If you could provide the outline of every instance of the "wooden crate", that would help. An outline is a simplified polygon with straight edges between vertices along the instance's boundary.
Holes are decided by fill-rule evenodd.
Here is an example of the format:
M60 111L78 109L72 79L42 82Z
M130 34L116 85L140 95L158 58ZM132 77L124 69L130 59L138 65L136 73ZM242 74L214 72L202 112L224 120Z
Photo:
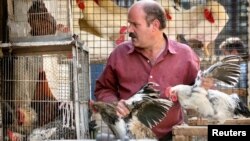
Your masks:
M173 141L190 141L197 140L201 141L199 140L205 141L207 139L208 129L207 131L207 126L191 126L185 125L181 125L179 126L175 126L173 129Z
M218 123L214 121L209 121L209 123L207 119L196 119L192 118L188 120L188 125L191 126L200 126L213 125ZM250 118L241 118L237 119L229 119L224 122L224 125L250 125Z
M173 129L172 134L173 132L173 141L207 141L208 130L208 126L206 125L213 125L217 123L215 122L208 122L208 120L204 119L193 119L193 118L188 120L188 125L182 125L174 126ZM241 118L239 119L227 119L223 125L250 125L250 118Z

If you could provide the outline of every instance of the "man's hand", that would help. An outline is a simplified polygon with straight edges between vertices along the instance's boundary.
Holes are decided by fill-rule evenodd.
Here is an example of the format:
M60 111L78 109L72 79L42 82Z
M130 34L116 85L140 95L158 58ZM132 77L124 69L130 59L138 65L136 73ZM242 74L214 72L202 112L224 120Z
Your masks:
M121 100L117 103L116 112L119 117L123 117L127 116L130 112L128 108L126 106L124 101L126 100L121 99L123 100Z

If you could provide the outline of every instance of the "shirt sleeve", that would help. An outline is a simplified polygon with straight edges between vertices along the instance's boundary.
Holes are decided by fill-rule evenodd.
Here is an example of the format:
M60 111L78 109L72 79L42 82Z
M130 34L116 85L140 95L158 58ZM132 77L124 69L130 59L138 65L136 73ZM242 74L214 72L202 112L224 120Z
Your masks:
M109 60L103 72L99 78L96 82L96 84L94 94L97 101L101 101L108 102L118 101L118 89L116 84L118 84L117 79L114 74L116 74L115 73Z
M186 80L186 82L185 83L189 85L193 85L195 82L195 80L197 76L198 71L200 70L200 61L197 55L195 54L193 54L191 58L189 68L187 70L189 75L187 75Z

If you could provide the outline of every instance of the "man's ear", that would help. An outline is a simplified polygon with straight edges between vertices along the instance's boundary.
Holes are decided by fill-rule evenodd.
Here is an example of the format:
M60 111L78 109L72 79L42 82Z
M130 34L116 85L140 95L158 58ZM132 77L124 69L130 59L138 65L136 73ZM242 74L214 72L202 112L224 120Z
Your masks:
M153 29L155 30L159 30L160 26L160 24L159 20L155 19L152 23Z

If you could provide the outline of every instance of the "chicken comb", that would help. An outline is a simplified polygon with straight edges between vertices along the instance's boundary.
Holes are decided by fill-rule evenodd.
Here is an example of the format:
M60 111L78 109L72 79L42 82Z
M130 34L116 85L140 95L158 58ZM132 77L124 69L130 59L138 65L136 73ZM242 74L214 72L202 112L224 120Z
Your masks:
M167 21L168 20L172 20L172 16L170 14L168 10L165 10L166 16Z
M81 10L85 9L85 5L83 0L76 0L76 2L78 6Z
M212 14L212 11L206 8L204 10L204 16L210 23L214 23L215 22L214 18Z

